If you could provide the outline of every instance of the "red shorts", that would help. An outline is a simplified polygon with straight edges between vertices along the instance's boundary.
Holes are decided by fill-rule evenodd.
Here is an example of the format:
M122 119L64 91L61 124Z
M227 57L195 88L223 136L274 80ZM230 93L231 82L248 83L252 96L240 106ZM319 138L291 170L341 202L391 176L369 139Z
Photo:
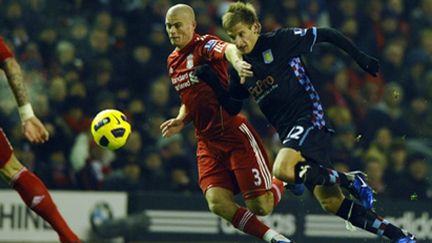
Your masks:
M261 140L251 125L245 120L237 126L225 131L223 136L216 139L208 140L202 138L198 138L197 147L197 155L199 175L199 183L203 192L212 187L222 187L230 190L235 194L241 192L244 199L256 198L271 189L272 185L271 165Z
M3 168L6 163L10 159L13 152L13 149L8 140L5 134L2 129L1 127L0 130L0 168Z

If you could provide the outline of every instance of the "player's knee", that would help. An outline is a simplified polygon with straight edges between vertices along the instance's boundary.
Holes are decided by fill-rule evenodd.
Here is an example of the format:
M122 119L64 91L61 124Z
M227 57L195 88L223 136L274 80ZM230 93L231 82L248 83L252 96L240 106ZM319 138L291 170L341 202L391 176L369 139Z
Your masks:
M321 207L327 212L332 214L336 214L338 210L339 209L343 199L342 199L339 197L330 197L328 198L319 200Z
M227 201L215 199L213 200L208 201L208 207L211 212L217 215L221 216L225 216L228 206L226 202Z
M279 152L275 160L273 167L273 175L280 180L290 183L294 183L295 181L295 168L296 164L303 160L301 153L293 149L289 148L284 148L279 151Z
M269 190L268 192L255 198L246 200L245 202L248 209L255 214L260 216L264 216L269 214L273 211L274 203L274 199L273 195Z
M9 159L0 169L0 173L1 177L5 179L8 184L21 170L22 170L23 166L13 154L12 154Z
M297 162L283 161L278 162L280 163L275 163L273 166L273 171L272 169L273 177L274 175L277 179L290 183L294 183L295 181L295 172L294 167L289 164L294 163L294 164Z

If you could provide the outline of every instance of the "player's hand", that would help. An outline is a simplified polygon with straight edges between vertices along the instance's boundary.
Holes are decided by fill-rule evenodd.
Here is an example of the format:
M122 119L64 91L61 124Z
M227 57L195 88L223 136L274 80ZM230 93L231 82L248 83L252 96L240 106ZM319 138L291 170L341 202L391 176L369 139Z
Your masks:
M234 67L234 68L237 72L240 78L240 83L243 84L245 83L246 79L246 78L251 77L253 76L252 65L247 62L243 60L239 60L235 62Z
M26 138L32 143L43 143L49 140L49 134L46 128L42 123L37 117L33 116L23 122L22 127L23 125L23 132Z
M372 75L372 76L377 77L377 75L379 71L379 63L377 59L368 55L363 53L363 55L359 58L358 63L361 68L365 71Z
M184 126L184 122L181 120L176 118L172 118L164 122L160 125L161 132L163 137L169 137L180 132L182 130Z

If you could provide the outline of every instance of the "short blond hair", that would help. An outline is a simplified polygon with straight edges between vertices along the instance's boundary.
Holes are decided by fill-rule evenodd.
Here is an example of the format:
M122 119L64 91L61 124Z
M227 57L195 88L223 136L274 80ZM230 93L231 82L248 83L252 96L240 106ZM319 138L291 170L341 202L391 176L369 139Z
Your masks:
M237 2L230 4L228 9L226 13L223 15L222 20L222 24L223 28L227 31L231 30L233 27L239 23L243 23L248 25L252 25L259 22L258 17L256 13L256 11L253 5L249 3L240 2Z

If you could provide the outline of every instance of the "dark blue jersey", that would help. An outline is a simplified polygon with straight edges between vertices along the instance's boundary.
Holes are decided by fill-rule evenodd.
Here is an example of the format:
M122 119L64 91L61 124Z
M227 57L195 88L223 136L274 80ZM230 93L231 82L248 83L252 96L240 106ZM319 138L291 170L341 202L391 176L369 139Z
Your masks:
M309 119L313 123L315 127L322 128L326 125L323 110L318 93L316 91L306 71L300 56L307 53L311 52L317 38L317 30L315 27L309 29L289 28L285 28L272 32L261 34L252 52L244 56L244 60L251 64L254 72L254 77L247 79L243 87L253 96L262 111L268 120L277 130L281 138L285 137L294 124L299 119Z

